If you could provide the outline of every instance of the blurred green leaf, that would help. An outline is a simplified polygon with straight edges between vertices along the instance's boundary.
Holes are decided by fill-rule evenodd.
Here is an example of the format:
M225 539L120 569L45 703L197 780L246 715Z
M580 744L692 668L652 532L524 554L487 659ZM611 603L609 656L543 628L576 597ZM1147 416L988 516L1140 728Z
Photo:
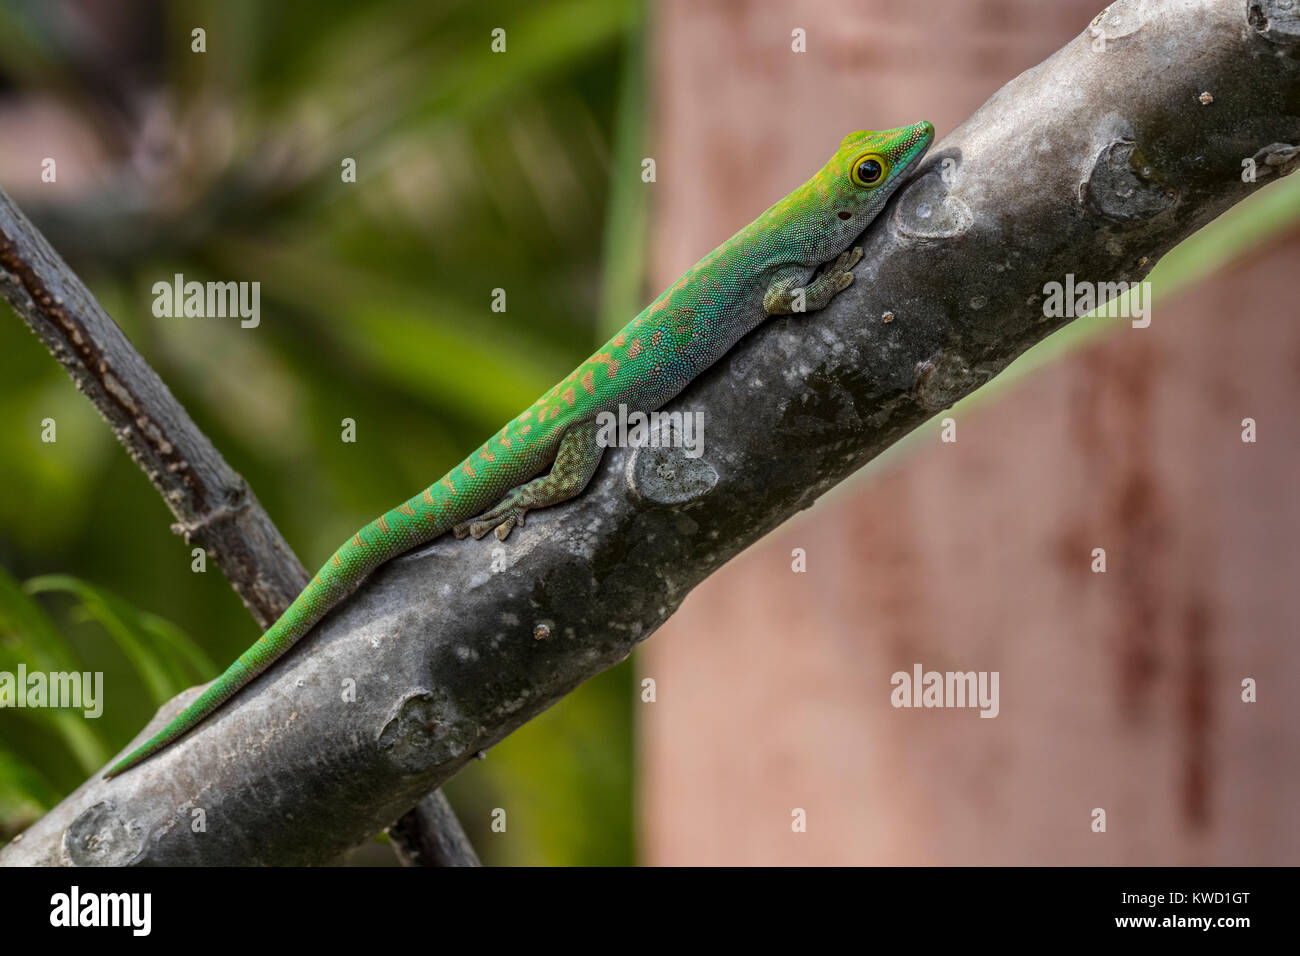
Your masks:
M106 630L129 660L149 692L155 704L160 705L193 683L192 677L204 678L215 669L200 650L191 646L179 653L178 648L189 643L180 631L151 615L145 616L128 603L104 590L67 575L43 575L27 581L24 587L28 594L65 593L76 598L80 607Z
M58 802L60 794L33 765L10 752L0 745L0 836L20 830Z
M0 569L0 632L9 635L16 647L25 652L25 661L38 669L50 671L65 671L75 669L73 663L75 656L71 648L55 628L43 611L7 573Z
M71 648L43 611L4 570L0 568L0 669L16 674L19 663L29 671L66 672L76 671L75 656ZM88 723L81 714L53 708L34 708L11 712L11 716L46 724L57 734L82 770L89 772L101 765L110 753L102 738L98 726Z

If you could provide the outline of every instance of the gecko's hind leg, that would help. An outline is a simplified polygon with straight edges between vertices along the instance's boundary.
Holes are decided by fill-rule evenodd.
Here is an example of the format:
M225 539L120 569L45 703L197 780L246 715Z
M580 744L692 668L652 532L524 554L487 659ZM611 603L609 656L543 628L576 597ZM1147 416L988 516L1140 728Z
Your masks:
M461 538L468 534L478 539L494 528L498 539L504 541L514 527L523 525L525 514L530 510L551 506L574 497L584 489L594 473L605 450L596 441L596 427L594 421L585 421L570 427L561 442L553 466L548 473L515 488L490 510L453 528L456 537Z

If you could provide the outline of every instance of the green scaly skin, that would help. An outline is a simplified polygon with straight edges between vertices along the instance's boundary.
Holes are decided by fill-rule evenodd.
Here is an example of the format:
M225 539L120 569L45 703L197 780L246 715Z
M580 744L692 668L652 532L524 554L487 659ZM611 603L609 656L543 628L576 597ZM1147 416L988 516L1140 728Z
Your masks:
M492 529L502 541L531 511L578 496L595 472L604 451L596 442L595 416L624 404L629 411L651 412L663 405L769 315L820 310L852 283L852 269L863 253L851 245L882 208L905 174L924 154L933 139L933 126L924 122L895 130L851 133L819 172L701 260L598 351L438 482L366 525L336 551L281 617L190 705L148 741L111 767L105 777L118 775L179 739L275 662L381 564L448 531L479 538Z

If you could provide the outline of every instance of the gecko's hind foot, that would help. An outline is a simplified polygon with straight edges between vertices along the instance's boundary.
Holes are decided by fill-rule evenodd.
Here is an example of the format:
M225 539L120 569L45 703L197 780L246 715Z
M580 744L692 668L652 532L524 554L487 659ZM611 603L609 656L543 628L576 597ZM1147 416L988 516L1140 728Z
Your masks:
M477 517L452 527L457 537L471 535L477 540L494 529L498 540L505 541L513 528L524 526L526 512L569 500L581 492L593 475L601 459L603 448L596 441L594 420L583 420L569 427L564 435L549 472L515 488L503 497L496 505Z
M510 516L504 521L496 525L495 530L495 536L500 541L505 541L513 527L524 525L522 512L519 516ZM491 526L491 522L474 526L483 528L478 537L485 533ZM473 527L470 532L473 533Z
M498 540L505 541L513 527L525 525L524 517L527 510L508 497L496 506L478 517L454 526L453 533L458 539L470 536L478 540L494 529Z

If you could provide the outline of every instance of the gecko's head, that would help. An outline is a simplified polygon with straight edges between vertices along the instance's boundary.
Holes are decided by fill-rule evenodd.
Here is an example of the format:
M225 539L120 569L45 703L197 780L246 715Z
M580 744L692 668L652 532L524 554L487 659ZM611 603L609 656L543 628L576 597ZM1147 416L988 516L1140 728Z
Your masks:
M846 136L837 151L809 185L815 187L817 208L825 210L824 235L836 237L829 252L843 251L879 212L907 173L925 154L934 139L934 127L928 122L923 121L913 125L885 131L857 131Z

